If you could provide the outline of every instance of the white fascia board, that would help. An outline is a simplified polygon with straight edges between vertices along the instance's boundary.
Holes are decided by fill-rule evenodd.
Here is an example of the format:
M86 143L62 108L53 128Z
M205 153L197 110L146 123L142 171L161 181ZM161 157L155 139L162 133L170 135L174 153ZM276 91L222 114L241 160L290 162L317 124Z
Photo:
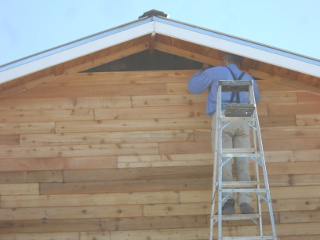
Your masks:
M151 34L154 30L154 23L149 21L149 22L143 24L128 28L122 31L118 31L114 33L98 39L55 53L51 54L51 55L28 62L21 65L10 68L4 71L0 72L0 84L35 72L77 58L112 46L129 40L134 39L147 34Z
M293 58L270 51L264 50L262 46L261 49L252 46L248 46L235 42L213 36L207 33L208 31L200 29L199 28L196 32L192 26L190 30L185 27L180 27L179 24L168 24L156 21L155 25L155 29L156 33L162 34L190 42L227 52L233 53L241 56L246 57L263 62L293 70L299 72L318 77L320 77L320 67L319 65Z

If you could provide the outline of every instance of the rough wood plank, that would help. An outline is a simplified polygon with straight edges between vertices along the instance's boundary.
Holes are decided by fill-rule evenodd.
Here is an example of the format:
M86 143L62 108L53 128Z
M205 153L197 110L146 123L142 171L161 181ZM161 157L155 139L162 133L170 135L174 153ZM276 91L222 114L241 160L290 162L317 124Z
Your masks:
M38 195L39 193L39 183L20 183L22 184L16 183L18 184L0 184L0 189L1 195Z
M18 134L6 134L4 135L0 135L0 145L19 145L20 141L20 138Z
M266 115L268 116L260 115L259 113L259 119L261 127L266 127L289 126L296 126L297 124L295 115Z
M129 131L166 130L194 129L209 129L211 125L211 119L208 117L201 117L197 118L163 119L148 119L134 120L130 119L124 120L107 120L95 121L63 122L56 122L56 130L58 133L75 132L106 132Z
M180 166L178 167L167 167L151 168L143 169L145 168L129 169L106 169L102 170L98 169L90 170L64 170L63 173L64 178L64 182L100 182L107 181L132 180L150 180L163 179L196 178L206 178L212 176L212 170L206 166L190 166L192 167L184 166L185 167Z
M177 154L157 155L153 155L131 156L117 156L118 162L118 168L130 168L153 167L176 166L188 166L211 165L213 162L213 158L212 153L202 153L198 154Z
M201 103L202 104L206 103L207 97L206 95L202 94L197 95L193 95L189 94L190 95L166 95L146 96L133 96L132 99L132 104L134 107L149 106L163 106L190 105L197 104Z
M300 94L295 92L279 91L262 91L261 98L261 100L260 101L264 103L297 103L298 101L297 93L298 94Z
M290 199L299 198L303 197L304 199L309 198L319 198L320 196L320 186L294 186L292 187L275 187L271 189L271 196L276 199Z
M176 154L195 153L210 153L212 152L212 148L211 141L208 141L204 142L186 142L166 143L159 143L159 148L160 154Z
M298 126L319 126L320 124L320 114L297 114L296 117L296 121Z
M97 97L85 97L63 98L59 97L45 98L22 98L17 96L9 98L0 99L0 109L5 110L33 110L63 109L86 108L106 108L127 107L131 107L131 98L128 96L119 96L109 97L105 96Z
M299 102L320 102L320 96L319 94L315 94L310 92L297 92L297 98Z
M86 231L101 231L101 219L67 219L61 220L63 219L55 220L42 219L38 220L32 220L0 221L0 240L2 236L6 236L1 234L7 233L39 233L37 234L45 233L49 233L53 234L52 237L57 233L77 232ZM116 225L116 220L114 220L113 229L115 229ZM110 230L112 229L111 226L112 222L110 221L107 223L110 224ZM10 235L15 237L15 234ZM77 239L76 237L72 240ZM47 239L52 239L51 237Z
M72 157L64 158L60 157L56 158L55 157L49 158L14 158L8 159L4 158L0 159L0 172L13 171L17 172L18 171L33 171L50 170L73 169L96 169L117 168L117 161L115 156L103 156L101 157Z
M55 240L74 240L79 238L79 233L75 232L60 232L58 233L24 233L4 234L0 234L0 239L3 240L42 240L46 239Z
M62 145L95 144L118 143L127 143L160 142L185 141L189 141L193 140L193 130L164 130L162 131L142 131L120 132L107 132L85 133L68 133L46 134L22 134L20 138L21 140L21 145Z
M267 163L267 167L268 171L270 171L269 175L272 174L272 175L281 174L314 174L319 173L320 163L319 161L316 161L312 162L308 162L306 165L306 162L292 162L288 163L284 162L278 163L274 162L270 163Z
M158 154L158 143L134 143L130 144L124 143L119 143L117 144L106 144L84 145L69 145L57 146L16 146L6 147L0 148L0 154L5 158L47 158L70 157L93 157L102 156L126 155L145 154Z
M208 239L208 228L183 228L181 229L173 229L153 230L131 231L116 231L110 232L110 236L111 236L110 240L122 239L123 240L133 240L150 239L154 238L155 239L169 240L190 239ZM80 236L84 240L90 240L95 237L98 239L103 234L99 233L91 233Z
M19 172L15 171L13 172L0 172L0 183L28 183L49 182L62 182L63 180L62 171L39 171L23 172Z
M210 214L211 204L209 203L187 203L185 204L166 204L148 205L144 206L143 209L144 216L173 216L186 215L187 212L189 216L190 215L208 215Z
M183 83L168 83L167 86L167 94L170 95L183 95L190 94L188 90L187 89L187 82ZM200 94L207 95L207 91L206 91Z
M50 133L54 132L55 124L54 122L31 122L27 123L0 123L0 133L3 134L18 134L37 133Z
M205 116L205 109L204 105L201 107L193 105L188 106L176 106L144 107L128 108L106 109L95 109L95 120L116 119L146 119L153 118L151 119L160 118L185 118L197 116L198 117Z
M319 161L320 159L320 149L315 149L311 150L296 150L293 152L294 156L294 160L297 161L306 161L304 162L313 161Z
M310 149L310 150L314 149L318 149L320 145L320 138L316 137L311 137L313 138L292 138L272 139L264 139L263 141L264 149L268 151L272 150L285 150L283 149L290 150L299 150Z
M148 204L171 203L179 203L179 196L177 192L171 191L162 191L160 192L142 192L120 193L92 194L55 195L25 196L1 196L1 208L26 208L49 207L85 206L114 205L127 205Z
M59 78L53 81L43 84L43 86L61 86L84 85L102 85L125 84L134 84L157 83L163 83L180 82L190 78L193 74L195 70L163 70L159 71L133 71L103 72L77 73L75 73Z
M87 97L95 97L99 96L103 97L107 96L109 97L120 96L143 95L157 95L166 94L166 84L157 84L115 84L103 85L99 84L93 85L85 85L67 86L57 87L53 86L47 87L38 87L29 91L24 92L19 94L19 97L30 98L45 98L60 97L64 98Z
M212 182L212 178L191 178L187 179L170 179L148 180L137 180L115 181L102 182L86 183L63 183L65 184L57 183L42 183L40 186L40 192L42 195L81 194L106 193L141 192L170 191L189 190L194 190L198 189L202 190L206 189L210 189Z
M0 209L0 220L27 220L50 219L86 219L95 218L118 217L137 217L142 216L142 209L140 205L114 205L112 206L97 206L63 207L57 207L35 208L20 208L12 210L13 209Z
M280 219L281 223L302 223L302 222L306 223L311 222L309 223L316 222L320 223L320 210L316 210L312 211L296 211L284 212L280 213Z
M55 110L16 110L6 111L1 114L0 121L3 122L14 123L18 122L21 123L32 122L36 122L43 121L41 122L64 121L69 121L94 120L93 109L78 109L74 110L62 109Z
M272 126L274 127L262 127L261 129L261 133L263 140L266 139L290 138L297 138L295 137L301 138L316 137L320 137L320 128L315 126L288 126L278 127Z
M293 103L295 104L287 103L272 103L268 104L268 110L270 115L285 115L296 114L294 115L301 114L319 114L319 103L317 102L309 102L307 103Z

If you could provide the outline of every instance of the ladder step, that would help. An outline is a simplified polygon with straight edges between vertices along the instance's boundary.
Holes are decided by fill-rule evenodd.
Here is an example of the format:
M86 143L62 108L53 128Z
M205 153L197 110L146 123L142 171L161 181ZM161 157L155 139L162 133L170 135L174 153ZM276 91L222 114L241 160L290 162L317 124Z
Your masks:
M225 117L252 117L255 110L255 108L254 104L228 104L224 112Z
M259 218L259 214L233 214L231 215L222 215L222 220L225 221L232 221L249 220L257 219ZM217 220L218 220L218 215L214 215L214 219Z
M253 82L250 80L244 80L240 81L234 80L235 81L227 80L221 80L217 83L222 86L221 90L224 92L232 92L249 91L249 86L253 85Z
M227 154L240 153L246 153L251 154L255 153L255 149L253 148L223 148L222 151L223 154Z
M241 237L222 237L223 240L271 240L276 239L272 236L245 236Z
M226 189L222 189L221 192L226 193L241 193L239 192L244 193L267 193L267 190L265 189L249 189L235 188L237 189L233 188L230 188Z
M231 181L229 182L222 182L222 188L249 188L256 187L258 183L255 181Z

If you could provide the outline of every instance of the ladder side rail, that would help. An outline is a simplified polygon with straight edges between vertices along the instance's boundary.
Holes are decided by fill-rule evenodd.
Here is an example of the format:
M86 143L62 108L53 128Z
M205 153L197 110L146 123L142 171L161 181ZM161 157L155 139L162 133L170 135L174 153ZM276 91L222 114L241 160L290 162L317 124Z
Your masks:
M259 149L261 156L262 168L264 181L265 185L266 193L266 197L268 201L268 205L270 217L271 224L272 228L273 236L274 240L277 240L277 236L276 231L274 218L272 205L271 198L270 189L268 181L268 177L265 159L264 150L262 142L261 132L259 119L258 118L257 107L255 111L254 110L254 114L256 121L256 125L257 131L256 131L258 143L259 145ZM254 98L253 86L252 88L252 95Z
M257 108L256 105L254 95L253 86L249 89L251 89L251 100L254 101L255 107L254 116L256 120L255 124L257 130L255 131L257 136L258 146L261 155L261 159L260 159L262 164L263 178L265 185L266 193L266 197L268 201L268 205L272 230L274 240L277 240L277 236L274 218L272 206L270 190L268 178L268 174L266 164L263 146L262 141L260 125ZM261 209L261 205L259 202L260 207ZM262 223L261 221L261 225L262 227ZM257 197L260 198L260 196Z
M261 150L259 146L259 139L257 135L260 130L257 126L257 122L259 121L257 117L258 116L256 103L254 93L253 85L253 81L252 80L252 84L249 88L249 101L252 105L253 103L255 107L254 117L255 121L251 123L248 123L252 125L251 129L252 133L252 139L254 147L256 153ZM257 209L259 216L258 224L259 230L259 234L262 238L263 234L263 225L262 214L261 199L260 194L256 194L257 198ZM255 162L255 172L257 184L257 189L261 189L261 181L259 171L259 165L257 161L253 161ZM260 158L260 163L261 161L261 156Z
M222 198L223 200L222 191L222 147L223 149L222 142L222 130L224 127L222 124L222 86L218 86L217 103L217 125L216 123L217 128L216 130L218 133L218 137L216 140L218 149L217 150L217 164L218 192L218 229L217 233L218 237L219 240L222 239Z
M214 224L217 222L214 222L214 218L215 200L217 191L219 186L217 182L218 158L218 143L217 139L219 138L219 130L218 132L219 126L219 116L218 116L220 111L218 108L218 104L221 100L221 86L218 86L217 97L217 107L215 116L215 130L216 128L215 135L215 142L213 148L214 146L214 156L213 175L213 181L212 186L213 190L211 202L211 206L210 223L210 231L209 240L213 240L213 232Z

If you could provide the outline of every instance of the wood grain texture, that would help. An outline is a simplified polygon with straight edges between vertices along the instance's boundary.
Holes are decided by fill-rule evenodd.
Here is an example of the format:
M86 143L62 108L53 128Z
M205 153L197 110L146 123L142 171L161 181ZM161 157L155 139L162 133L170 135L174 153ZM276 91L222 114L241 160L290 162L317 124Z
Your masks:
M179 71L152 71L97 73L76 73L79 69L84 70L97 64L117 57L117 50L113 49L115 55L106 57L101 52L100 60L79 59L68 68L58 67L47 75L29 82L20 87L6 91L0 101L0 219L0 239L10 240L47 239L59 240L126 239L208 239L209 218L212 182L213 155L211 148L211 117L205 116L206 92L192 96L185 86L195 70ZM316 239L320 235L319 228L320 181L319 174L320 164L319 99L318 95L287 85L283 70L262 64L254 64L246 61L245 69L265 79L258 81L262 97L258 108L278 235L281 240ZM164 45L169 39L159 36L160 45L155 42L155 47L181 54L193 59L209 60L209 58L179 50L185 43L179 40L171 43L169 49ZM224 227L225 233L231 235L255 234L256 228L251 222L229 223ZM137 43L136 47L130 44L125 47L127 53L147 48L142 38ZM267 232L270 231L266 204L262 204L262 210ZM210 51L209 55L218 63L221 52ZM20 90L24 92L10 96L6 94ZM272 70L278 75L271 75Z

